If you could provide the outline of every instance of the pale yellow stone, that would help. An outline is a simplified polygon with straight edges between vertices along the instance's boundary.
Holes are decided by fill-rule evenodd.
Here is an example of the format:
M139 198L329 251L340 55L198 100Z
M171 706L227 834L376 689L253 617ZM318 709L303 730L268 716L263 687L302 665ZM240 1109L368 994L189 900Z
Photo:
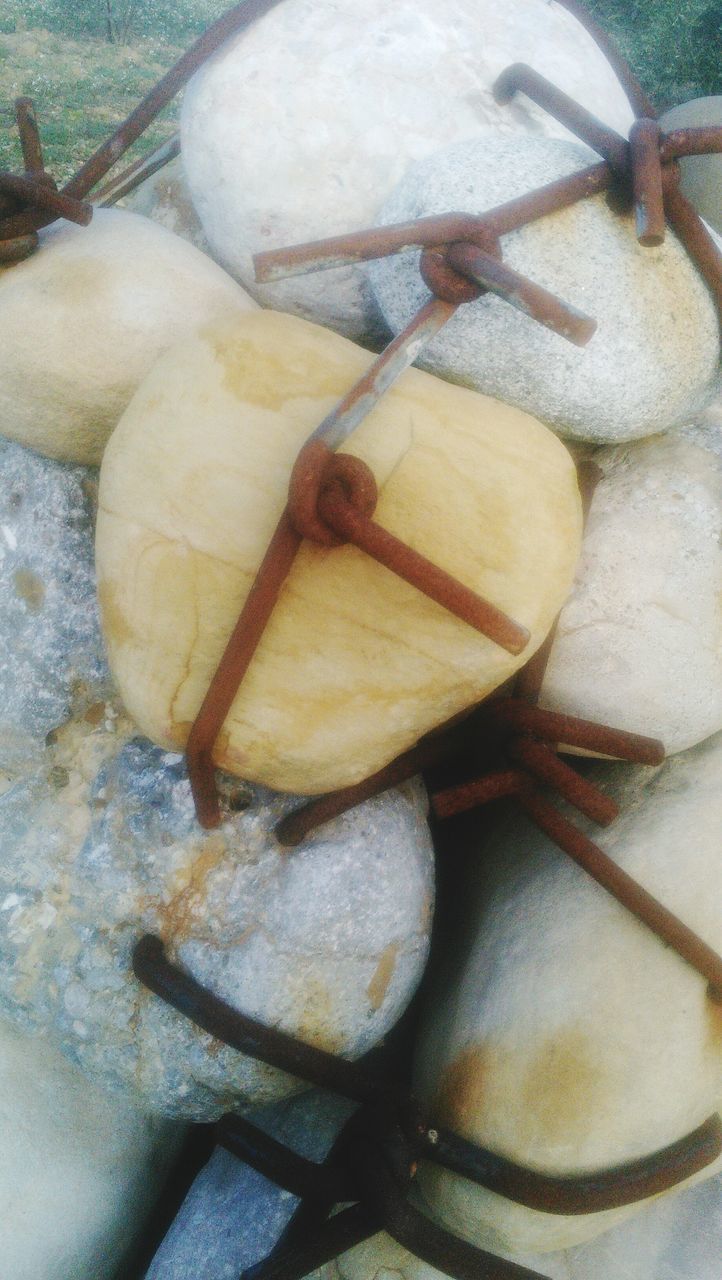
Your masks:
M483 697L509 677L541 643L569 590L580 546L581 514L574 466L564 446L546 428L523 412L411 369L343 446L369 464L380 487L375 519L530 629L532 639L516 659L354 548L322 549L305 541L217 745L217 763L232 772L279 789L312 794L354 783L378 769L433 727ZM285 503L291 466L304 440L367 367L373 357L337 335L289 315L258 311L218 325L165 355L139 390L110 440L101 473L97 550L100 600L110 661L127 707L145 733L165 747L181 749Z

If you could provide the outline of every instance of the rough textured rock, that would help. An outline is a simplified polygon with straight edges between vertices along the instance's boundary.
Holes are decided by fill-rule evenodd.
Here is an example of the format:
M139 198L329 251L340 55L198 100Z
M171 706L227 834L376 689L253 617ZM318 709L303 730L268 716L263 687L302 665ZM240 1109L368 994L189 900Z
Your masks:
M574 467L564 447L538 423L510 408L410 369L343 446L369 463L381 491L375 519L531 630L531 642L516 658L351 546L329 550L304 542L249 672L225 723L216 758L225 769L283 791L322 792L361 780L414 743L419 736L489 692L511 674L541 642L569 588L579 548L579 502ZM126 705L145 733L164 746L181 749L285 504L290 470L303 441L368 366L370 356L338 336L294 317L259 311L176 349L154 369L115 432L103 466L97 540L100 600L110 661Z
M193 198L213 250L261 303L313 318L360 341L377 333L378 317L359 267L261 288L253 283L252 253L373 225L378 209L410 163L440 147L475 134L486 124L510 134L518 131L567 136L563 128L525 99L503 108L493 102L492 84L509 63L525 60L625 136L632 119L628 103L609 65L585 30L562 6L542 0L513 0L501 6L486 0L403 0L393 5L377 0L286 0L225 48L199 72L186 91L182 119L183 152Z
M182 157L179 156L143 182L136 190L120 202L120 206L155 221L177 236L189 242L202 252L210 256L209 246L193 204L184 170Z
M661 739L668 753L684 750L722 728L722 458L709 451L720 433L704 428L597 452L593 457L605 473L594 494L574 589L561 615L541 695L542 705Z
M0 790L43 759L46 737L72 716L97 716L110 679L104 661L96 601L93 559L93 521L97 471L55 463L17 445L0 440Z
M671 231L660 248L644 248L636 242L633 215L612 214L603 194L535 222L502 238L503 259L511 266L597 320L598 329L586 347L578 348L490 293L462 307L418 360L425 368L526 409L565 435L598 442L621 441L656 433L682 421L715 393L720 349L718 319L710 293ZM450 211L481 212L595 162L599 158L580 144L527 136L504 136L489 132L421 161L410 170L381 210L380 222L392 223ZM375 293L391 329L398 332L428 296L414 252L377 261L368 267Z
M436 991L419 1047L417 1088L440 1122L525 1165L549 1172L591 1172L651 1154L689 1133L718 1109L722 1082L722 1029L719 1007L709 998L704 980L518 815L509 817L473 864L464 900L465 924ZM718 851L722 816L722 735L652 770L596 764L591 776L619 801L622 814L606 832L579 821L608 854L718 952L722 946L722 870ZM420 1172L424 1193L440 1218L486 1247L514 1252L558 1250L576 1244L613 1225L636 1207L573 1218L546 1215L517 1206L429 1165Z
M355 1057L369 1049L397 1019L417 984L426 959L433 889L433 858L422 793L417 785L390 792L326 826L290 855L275 842L272 829L294 801L225 782L224 797L235 811L215 833L204 832L196 823L184 763L137 738L122 714L93 726L84 718L61 729L42 766L0 796L0 1010L22 1028L51 1027L65 1053L95 1079L136 1092L153 1109L198 1119L212 1117L228 1106L265 1102L292 1091L291 1079L217 1043L140 986L129 972L132 947L146 930L162 936L170 956L238 1009L333 1051Z
M219 1147L196 1179L150 1267L145 1280L185 1280L194 1275L220 1280L236 1280L243 1270L264 1259L276 1243L299 1201L273 1184ZM252 1114L253 1123L308 1158L321 1162L353 1106L335 1098L313 1092Z
M0 272L0 433L51 457L97 465L109 435L141 380L164 350L213 319L252 308L254 304L218 265L149 220L119 209L99 209L87 229L61 222L42 233L40 249L29 259Z
M700 214L718 233L722 234L722 154L683 157L680 162L682 190ZM717 95L696 99L673 108L660 118L660 125L665 131L696 127L722 125L722 96Z
M525 1255L518 1261L552 1280L718 1280L720 1255L722 1251L722 1177L717 1176L702 1186L689 1189L645 1207L633 1220L610 1231L595 1241L554 1254ZM391 1275L402 1280L441 1280L441 1273L422 1263L385 1235L379 1235L345 1255L318 1275L327 1280L370 1280ZM167 1280L176 1280L171 1272Z
M125 1100L105 1094L88 1082L45 1038L24 1036L0 1023L0 1129L2 1133L2 1161L0 1165L0 1248L4 1280L115 1280L123 1255L138 1235L162 1183L181 1136L181 1128L143 1113Z

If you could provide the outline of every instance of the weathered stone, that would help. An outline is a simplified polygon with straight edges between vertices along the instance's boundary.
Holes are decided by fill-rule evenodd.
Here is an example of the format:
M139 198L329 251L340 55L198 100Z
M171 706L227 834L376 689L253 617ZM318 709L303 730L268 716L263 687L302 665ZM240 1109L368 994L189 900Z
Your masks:
M719 1008L709 997L705 980L519 816L510 816L474 862L463 899L466 921L435 994L419 1049L417 1089L438 1121L528 1167L559 1174L603 1170L653 1153L688 1134L718 1109L722 1082L722 1040ZM606 832L572 816L612 858L718 952L722 947L722 864L719 856L722 815L722 735L652 770L619 765L594 765L591 777L621 804L621 814ZM421 1186L434 1212L452 1227L486 1247L515 1253L560 1250L604 1231L640 1206L575 1217L547 1215L520 1207L430 1165L420 1168ZM707 1177L721 1165L719 1161L699 1176Z
M566 436L599 442L628 440L661 431L684 420L714 394L719 374L719 323L711 294L671 231L659 248L643 248L636 240L633 215L612 213L602 194L528 225L502 238L504 262L597 320L598 329L585 348L575 346L491 293L462 307L418 360L427 369L528 410ZM580 144L523 135L505 136L488 130L474 139L426 158L411 168L381 211L380 222L392 223L455 210L479 213L594 163L598 157ZM387 323L395 332L404 327L429 294L418 271L418 253L378 260L367 269Z
M559 5L540 0L511 0L501 5L485 0L405 0L391 5L382 0L284 0L246 33L231 41L196 76L186 91L182 119L183 153L194 202L214 252L262 304L315 319L357 340L378 336L379 321L361 268L350 268L264 287L255 284L251 255L259 251L373 225L379 207L412 162L449 143L473 136L486 124L510 134L522 131L567 137L565 129L526 99L502 108L493 101L492 84L509 63L527 61L625 136L632 119L630 107L608 63L580 23Z
M561 615L541 695L542 705L663 740L668 754L683 750L722 729L722 458L710 451L720 433L700 428L627 446L600 450L593 457L605 473L594 494L574 589Z
M365 419L343 448L368 462L379 485L378 522L527 627L532 637L522 655L512 656L352 546L328 549L304 541L252 665L226 720L216 759L222 767L275 789L314 794L360 781L414 743L419 736L486 694L510 676L542 641L571 584L580 542L580 512L575 470L567 452L549 431L520 412L410 369ZM370 356L341 337L294 317L259 311L177 348L155 367L115 432L102 469L97 545L101 611L111 665L128 710L148 736L168 748L181 749L285 504L290 471L301 444L369 365Z
M42 766L0 796L0 1010L22 1028L49 1027L68 1056L97 1080L137 1092L152 1109L197 1119L212 1117L230 1105L266 1102L293 1090L291 1079L217 1043L139 985L130 972L131 948L146 930L163 937L170 956L237 1009L351 1058L368 1050L397 1019L417 984L426 959L433 888L432 852L419 785L392 791L326 826L290 855L276 843L272 829L295 800L244 788L226 778L222 795L234 812L215 833L204 832L196 822L184 762L133 736L130 722L120 715L94 726L84 718L61 729Z
M683 157L680 161L682 191L692 203L700 214L718 233L722 234L722 154ZM660 117L660 125L665 131L708 126L722 127L722 96L718 95L696 99L673 108Z
M220 1147L197 1177L151 1265L145 1280L187 1280L191 1276L206 1276L215 1280L236 1280L243 1270L264 1259L277 1242L299 1201L288 1192L284 1192ZM330 1096L313 1092L252 1114L252 1121L262 1129L313 1161L321 1161L353 1106Z
M2 1134L2 1160L0 1164L0 1249L3 1280L112 1280L119 1274L124 1254L138 1237L177 1148L183 1129L140 1111L124 1099L110 1096L89 1083L46 1038L22 1036L3 1023L0 1027L0 1130Z
M101 716L110 678L105 665L97 611L93 557L93 524L97 471L52 462L19 446L0 440L0 790L43 759L46 738L73 715Z
M210 256L209 246L191 198L181 156L177 157L144 181L136 190L119 202L119 206L153 220L175 235L189 242L206 255Z
M109 435L141 380L164 350L216 318L252 308L254 304L224 271L189 245L147 219L118 209L98 209L87 229L61 222L42 233L40 249L28 260L0 271L0 433L53 458L97 465Z
M699 1186L649 1204L632 1220L606 1233L597 1240L559 1253L517 1256L516 1261L552 1280L719 1280L719 1257L722 1252L722 1177L718 1176ZM316 1275L327 1280L371 1280L390 1276L404 1280L442 1280L442 1274L418 1260L383 1233L348 1253ZM167 1280L176 1280L172 1272Z

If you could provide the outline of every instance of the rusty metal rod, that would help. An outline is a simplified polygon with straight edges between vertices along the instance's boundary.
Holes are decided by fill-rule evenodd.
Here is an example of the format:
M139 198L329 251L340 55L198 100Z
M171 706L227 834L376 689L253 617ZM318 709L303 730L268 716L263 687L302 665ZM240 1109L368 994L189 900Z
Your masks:
M718 153L722 151L722 126L709 126L707 127L692 127L666 132L661 135L660 153L661 159L664 162L687 156Z
M655 120L643 118L636 121L630 132L629 145L632 176L637 240L645 247L659 246L664 240L666 224L664 205L660 151L660 128Z
M112 181L106 184L93 194L93 203L101 207L112 207L135 190L144 182L180 155L181 146L180 137L177 133L169 140L145 155L123 171Z
M519 803L536 826L616 900L703 977L715 993L722 995L722 958L715 951L665 907L531 787L520 794Z
M380 525L357 512L348 501L342 487L334 485L320 494L319 509L323 519L332 529L440 605L510 653L516 655L524 649L530 638L529 631L415 550L395 537Z
M616 170L623 173L627 171L629 162L629 145L627 141L528 65L522 62L513 64L502 72L493 86L494 99L502 105L511 101L517 91L523 93L601 155Z
M71 198L40 181L15 175L0 170L0 190L32 206L49 211L56 217L63 218L86 227L92 219L93 213L92 205Z
M39 244L39 236L35 233L31 233L21 237L13 237L7 240L0 240L0 264L8 266L26 259L36 250Z
M504 769L490 772L475 780L444 789L431 795L431 804L434 814L440 819L447 819L498 799L517 794L525 784L524 774L519 769Z
M508 743L506 751L513 761L520 765L537 780L553 788L574 807L597 824L608 826L619 814L619 806L584 777L574 771L547 746L525 735L521 735Z
M722 318L722 254L694 208L673 180L665 183L664 193L666 217L674 232L682 242L710 290L721 318Z
M45 168L42 145L39 132L34 104L30 97L24 96L17 98L15 102L15 116L19 133L24 165L26 173L43 173Z
M449 265L487 290L501 297L514 307L575 345L584 347L596 331L598 322L534 282L522 276L474 245L467 243L454 243L448 247L445 257Z
M665 757L663 744L657 740L541 708L520 699L506 698L488 704L487 713L491 718L513 730L528 733L551 742L637 763L651 766L661 764Z
M628 62L621 53L615 42L603 28L596 21L585 5L578 0L556 0L560 5L566 9L584 26L606 58L616 75L624 91L636 117L656 118L657 113L655 108Z

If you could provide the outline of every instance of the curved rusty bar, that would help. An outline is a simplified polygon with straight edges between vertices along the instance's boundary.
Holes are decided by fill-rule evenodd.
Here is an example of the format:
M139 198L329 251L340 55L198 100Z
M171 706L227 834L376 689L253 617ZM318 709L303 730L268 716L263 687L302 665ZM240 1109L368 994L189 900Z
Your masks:
M627 60L623 55L615 42L594 18L585 5L578 0L555 0L558 4L572 14L589 33L611 66L621 85L636 117L656 118L658 113Z

